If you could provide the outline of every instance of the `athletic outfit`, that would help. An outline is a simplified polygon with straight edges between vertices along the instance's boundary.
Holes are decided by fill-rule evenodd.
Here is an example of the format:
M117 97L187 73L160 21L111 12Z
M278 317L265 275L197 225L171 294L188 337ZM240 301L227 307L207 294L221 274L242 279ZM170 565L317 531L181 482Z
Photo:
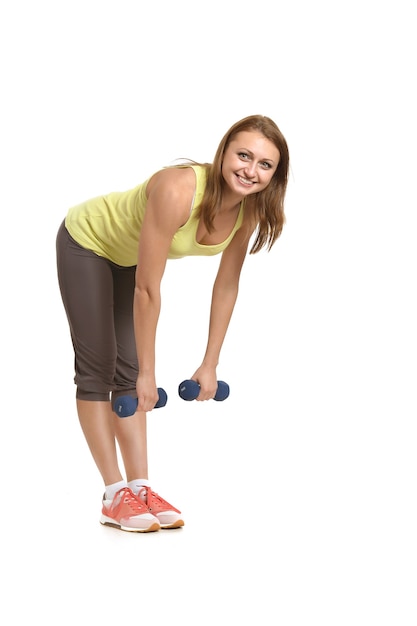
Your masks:
M75 381L78 399L107 401L111 392L113 403L121 395L131 394L136 398L136 385L138 369L132 313L139 237L147 203L146 190L148 180L128 192L114 193L92 199L70 209L58 232L57 241L57 256L59 284L70 327L71 336L75 352ZM199 221L196 213L203 196L206 184L206 171L204 167L192 165L196 178L196 189L188 221L175 234L171 243L168 259L176 259L192 255L208 256L221 253L228 245L243 221L243 202L232 231L225 241L216 245L202 245L195 240Z
M149 179L127 192L116 192L94 198L71 208L59 229L57 237L57 260L58 278L63 302L68 319L75 356L75 373L76 395L79 400L106 401L111 398L113 406L118 397L122 395L136 396L136 386L138 367L133 320L133 303L139 238L147 203L146 189ZM190 165L196 175L196 187L189 218L173 237L168 255L168 259L178 259L189 255L208 256L221 253L228 245L243 221L243 202L232 231L225 241L216 245L202 245L197 242L196 237L199 219L196 213L203 197L206 185L206 170L204 166ZM128 493L119 494L118 510L129 511L133 507ZM146 487L145 499L167 503ZM117 526L126 530L144 530L143 528L127 528L120 520L120 511ZM106 519L108 508L113 506L103 500L103 514ZM155 523L145 530L155 530ZM144 514L136 512L135 516Z

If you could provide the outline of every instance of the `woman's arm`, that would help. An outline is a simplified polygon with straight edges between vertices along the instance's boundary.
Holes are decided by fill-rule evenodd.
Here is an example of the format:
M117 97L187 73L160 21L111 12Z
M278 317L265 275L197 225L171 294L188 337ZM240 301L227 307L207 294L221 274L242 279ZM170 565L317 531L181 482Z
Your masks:
M139 248L134 298L134 322L136 346L139 365L139 374L137 382L138 410L149 411L153 409L158 399L155 376L155 350L156 332L161 306L160 287L165 268L171 242L175 233L188 219L195 187L195 176L192 169L167 169L157 173L148 184L148 201L139 241Z
M202 363L191 378L199 382L201 389L197 400L205 400L213 398L217 389L216 369L219 361L220 354L237 298L241 271L247 252L250 236L248 232L241 229L237 232L232 241L222 254L221 260L213 288L210 314L208 338L206 349Z

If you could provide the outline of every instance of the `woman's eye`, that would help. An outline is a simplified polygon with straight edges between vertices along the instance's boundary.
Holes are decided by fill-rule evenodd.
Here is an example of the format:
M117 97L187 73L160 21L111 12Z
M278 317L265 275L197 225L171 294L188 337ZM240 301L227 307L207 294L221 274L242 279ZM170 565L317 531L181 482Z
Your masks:
M238 156L244 159L245 159L249 158L247 153L241 152L237 154L239 155Z

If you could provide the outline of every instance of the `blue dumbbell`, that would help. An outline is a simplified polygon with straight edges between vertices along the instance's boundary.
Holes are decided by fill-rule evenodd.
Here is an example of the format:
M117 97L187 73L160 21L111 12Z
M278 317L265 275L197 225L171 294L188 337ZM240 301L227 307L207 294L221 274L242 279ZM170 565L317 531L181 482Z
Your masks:
M189 401L195 400L198 396L200 391L200 386L195 380L188 379L181 382L178 388L178 392L180 397L184 400ZM229 386L226 382L222 381L218 381L218 385L214 400L219 401L223 401L229 396L230 390Z
M138 404L138 400L129 395L118 397L113 410L118 416L122 418L127 417L133 415L136 411ZM157 388L159 398L154 408L160 408L165 406L167 402L167 394L163 388Z

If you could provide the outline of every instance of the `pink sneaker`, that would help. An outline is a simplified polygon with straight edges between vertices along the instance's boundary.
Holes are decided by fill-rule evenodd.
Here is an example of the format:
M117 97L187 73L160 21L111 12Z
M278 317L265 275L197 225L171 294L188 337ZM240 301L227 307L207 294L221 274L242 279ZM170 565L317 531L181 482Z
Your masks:
M149 512L156 517L162 529L167 529L178 528L184 526L184 522L182 518L181 512L166 501L156 493L152 491L150 487L142 487L139 492L137 498L146 504Z
M135 496L129 488L122 488L117 492L112 500L107 500L103 499L102 513L100 523L104 525L112 526L121 530L135 532L145 532L158 531L160 528L160 524L157 518L151 514L144 502Z

